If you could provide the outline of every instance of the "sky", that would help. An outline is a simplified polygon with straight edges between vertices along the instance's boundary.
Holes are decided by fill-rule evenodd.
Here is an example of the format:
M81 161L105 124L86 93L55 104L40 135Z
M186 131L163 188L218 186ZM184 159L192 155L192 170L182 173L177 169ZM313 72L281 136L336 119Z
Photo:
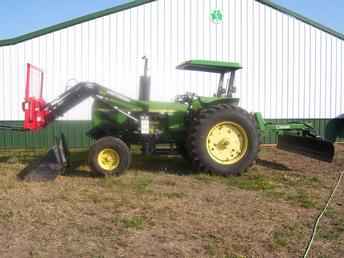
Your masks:
M344 34L344 0L272 0L276 3L291 10L295 11L304 16L311 19L316 21L341 33Z
M128 1L124 0L24 0L0 0L0 39L5 39L10 38L34 31L35 30L39 29L62 22L97 11L112 7Z
M62 22L66 21L70 19L115 6L121 3L128 2L128 0L38 0L27 0L23 1L17 0L0 0L0 39L5 39L17 36L42 28ZM274 2L299 13L339 32L344 33L344 0L273 0Z

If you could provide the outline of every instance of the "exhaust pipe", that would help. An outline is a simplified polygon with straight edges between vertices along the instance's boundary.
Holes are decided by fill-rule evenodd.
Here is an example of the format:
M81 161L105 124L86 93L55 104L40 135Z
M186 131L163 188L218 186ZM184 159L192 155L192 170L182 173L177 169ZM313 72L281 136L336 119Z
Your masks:
M142 59L144 60L144 75L140 77L139 94L139 100L142 101L149 101L150 99L151 81L151 79L148 75L148 59L145 55Z

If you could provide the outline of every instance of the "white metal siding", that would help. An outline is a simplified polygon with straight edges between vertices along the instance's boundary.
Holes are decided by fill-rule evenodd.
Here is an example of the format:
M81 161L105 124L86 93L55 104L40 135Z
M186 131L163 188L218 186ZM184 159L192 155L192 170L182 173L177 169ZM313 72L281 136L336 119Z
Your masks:
M241 98L241 105L249 111L261 111L266 118L332 118L344 112L343 97L343 57L344 41L287 15L253 0L160 0L100 18L58 31L12 46L0 47L0 120L22 120L21 104L24 95L25 73L25 63L29 62L43 68L46 76L44 97L49 101L64 91L67 80L74 78L80 81L94 81L134 98L138 96L138 78L142 72L141 56L145 55L149 57L152 77L152 99L161 100L173 100L175 95L190 91L203 95L210 95L214 93L217 82L217 76L194 72L175 71L175 65L190 59L209 59L240 62L244 68L238 74L236 84L238 88L237 96ZM81 120L90 118L90 109L91 99L69 112L63 119ZM209 12L219 8L224 13L224 21L219 24L212 23Z

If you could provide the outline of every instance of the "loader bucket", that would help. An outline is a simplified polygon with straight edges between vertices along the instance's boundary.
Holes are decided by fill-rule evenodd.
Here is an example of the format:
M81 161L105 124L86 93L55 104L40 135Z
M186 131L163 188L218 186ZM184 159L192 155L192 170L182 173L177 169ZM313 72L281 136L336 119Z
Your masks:
M328 162L332 162L335 152L334 145L330 142L323 140L319 138L308 136L310 137L301 136L289 135L278 135L278 148L286 151L295 153L299 154L315 159L322 161Z
M33 181L37 182L46 181L51 181L61 174L68 165L69 161L69 153L68 148L66 144L64 135L61 134L60 138L56 138L56 145L50 148L48 152L44 157L34 161L26 167L17 175L17 179L21 181Z

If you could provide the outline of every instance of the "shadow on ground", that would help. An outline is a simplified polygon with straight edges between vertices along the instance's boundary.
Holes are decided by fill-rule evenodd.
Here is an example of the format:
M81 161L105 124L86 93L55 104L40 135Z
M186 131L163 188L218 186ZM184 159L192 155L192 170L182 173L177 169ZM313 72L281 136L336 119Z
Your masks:
M176 156L143 156L138 154L134 154L132 158L132 162L129 170L140 171L148 171L152 173L166 173L178 175L187 175L196 174L192 170L191 166L183 158ZM82 168L83 166L87 166L88 152L86 151L81 151L79 152L72 152L70 158L70 167L66 170L65 176L76 177L95 177L96 175L85 168Z
M177 156L143 156L139 154L133 154L132 163L130 169L135 171L149 171L152 173L165 173L177 175L187 175L198 174L197 172L193 171L191 165L181 157ZM88 151L71 151L70 158L70 167L66 171L65 176L74 177L95 177L96 175L87 169L82 167L87 167ZM23 151L25 152L9 152L4 155L0 156L0 163L16 163L29 164L38 160L43 157L46 153L45 151L39 151L29 152ZM265 160L259 158L256 163L257 165L274 170L287 171L292 171L287 166L281 163Z
M269 160L263 160L258 158L256 162L256 164L264 167L267 168L275 170L287 171L291 171L292 170L285 165L277 162L267 161Z

